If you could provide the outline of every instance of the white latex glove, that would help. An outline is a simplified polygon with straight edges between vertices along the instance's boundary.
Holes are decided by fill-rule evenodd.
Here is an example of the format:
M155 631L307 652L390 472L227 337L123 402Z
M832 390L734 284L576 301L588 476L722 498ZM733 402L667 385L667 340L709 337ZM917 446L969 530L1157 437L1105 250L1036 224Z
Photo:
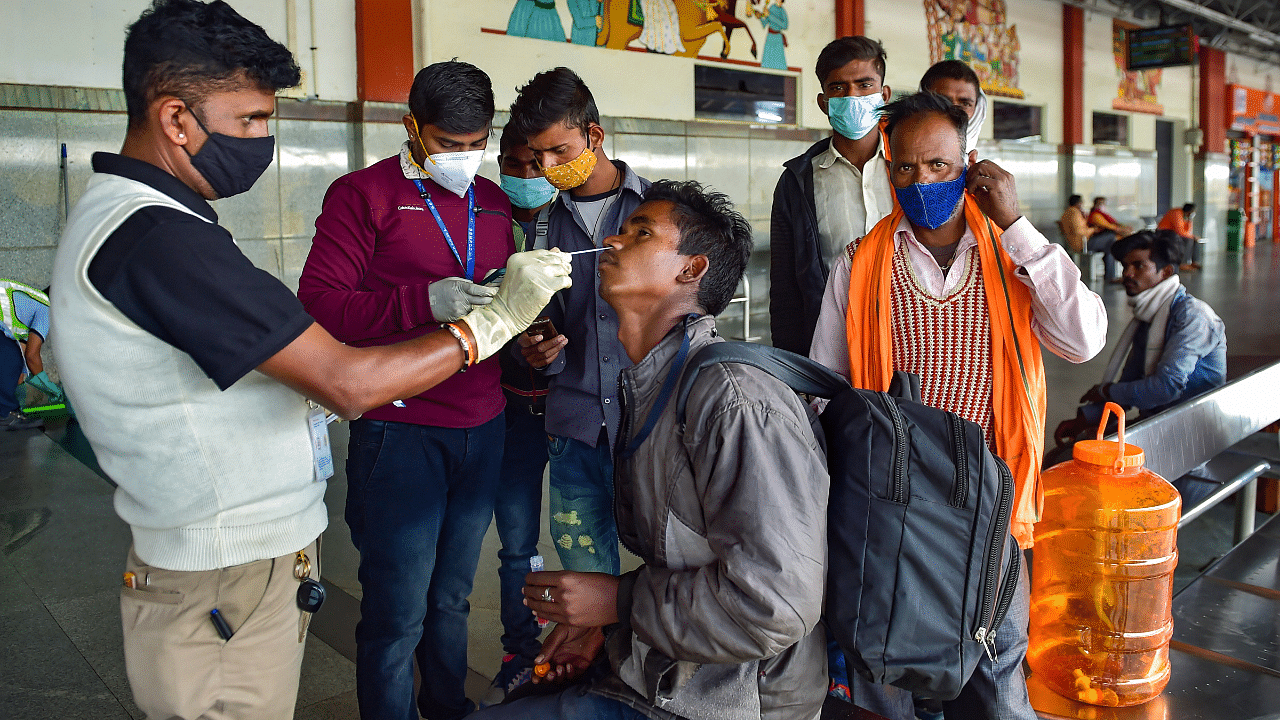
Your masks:
M460 319L470 328L477 343L477 362L495 353L516 335L526 329L546 306L555 292L570 286L571 257L557 250L543 250L539 249L514 254L508 258L506 274L490 305L473 309L470 313Z
M433 316L437 322L448 322L458 319L472 310L474 306L481 306L489 304L498 289L477 284L460 277L448 277L432 283L428 289L430 303Z

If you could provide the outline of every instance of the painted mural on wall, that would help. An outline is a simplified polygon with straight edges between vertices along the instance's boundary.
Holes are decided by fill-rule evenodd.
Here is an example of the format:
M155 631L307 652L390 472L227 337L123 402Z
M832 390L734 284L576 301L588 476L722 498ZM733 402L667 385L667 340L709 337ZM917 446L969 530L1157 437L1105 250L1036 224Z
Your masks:
M765 68L788 70L786 52L789 21L784 0L564 0L572 21L567 33L555 0L515 0L505 30L484 28L489 32L619 50L630 49L670 55L708 59L729 59L736 30L750 43L749 54L754 61L730 60L739 64L757 64ZM757 41L757 35L763 37L763 48Z
M1019 87L1018 65L1020 48L1016 25L1006 25L1007 17L1005 0L924 0L929 39L931 63L949 59L958 59L970 65L978 76L985 92L990 95L1023 99L1025 95Z
M1118 110L1163 115L1164 110L1158 99L1157 94L1162 78L1162 70L1156 69L1137 71L1126 71L1126 55L1125 30L1136 28L1137 26L1113 20L1113 53L1119 80L1116 97L1112 101L1112 108Z

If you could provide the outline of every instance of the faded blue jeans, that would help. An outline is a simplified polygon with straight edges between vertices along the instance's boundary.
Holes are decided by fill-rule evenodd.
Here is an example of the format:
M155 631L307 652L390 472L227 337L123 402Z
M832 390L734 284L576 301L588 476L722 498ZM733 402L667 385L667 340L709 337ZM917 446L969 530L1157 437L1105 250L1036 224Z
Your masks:
M355 547L360 552L361 618L356 628L356 665L357 695L361 716L367 720L417 720L420 714L429 720L457 720L474 707L466 697L468 600L480 556L482 540L491 521L502 458L504 419L501 415L475 428L455 429L371 420L352 421L347 467L348 494L345 515ZM413 661L416 657L423 681L415 707Z
M580 572L601 572L618 575L620 571L619 544L613 505L613 463L607 435L603 430L595 448L578 440L552 435L548 437L549 475L550 537L555 544L563 569Z
M501 479L494 507L496 527L501 543L499 552L500 614L503 630L501 641L504 653L518 656L532 665L532 661L541 649L541 630L531 610L523 604L525 579L530 569L529 559L538 553L537 547L540 531L543 473L547 465L548 447L543 415L530 414L529 405L508 399L505 415L506 430Z
M523 698L510 703L489 707L469 716L469 720L523 720L531 718L538 720L645 720L644 714L617 700L586 692L586 683L581 683L553 695Z

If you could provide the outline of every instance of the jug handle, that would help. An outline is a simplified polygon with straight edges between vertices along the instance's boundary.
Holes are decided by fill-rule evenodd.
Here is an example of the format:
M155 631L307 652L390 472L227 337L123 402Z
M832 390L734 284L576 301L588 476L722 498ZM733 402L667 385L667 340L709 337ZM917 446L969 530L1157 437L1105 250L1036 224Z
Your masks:
M1109 416L1114 413L1118 422L1118 432L1117 455L1112 468L1118 472L1122 470L1124 466L1125 441L1124 440L1126 415L1122 407L1113 402L1106 402L1096 435L1096 440L1102 440Z

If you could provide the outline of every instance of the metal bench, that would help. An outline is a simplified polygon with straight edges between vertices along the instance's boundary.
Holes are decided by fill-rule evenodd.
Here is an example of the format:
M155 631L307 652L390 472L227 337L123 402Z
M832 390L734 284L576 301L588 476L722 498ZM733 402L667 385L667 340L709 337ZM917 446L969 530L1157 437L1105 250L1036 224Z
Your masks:
M1267 460L1236 451L1224 452L1280 417L1280 361L1258 369L1219 388L1133 425L1127 431L1125 441L1143 448L1148 468L1173 482L1177 488L1192 490L1189 503L1184 501L1182 525L1229 497L1238 493L1237 508L1236 543L1242 541L1253 529L1252 509L1256 503L1256 478L1271 468Z

